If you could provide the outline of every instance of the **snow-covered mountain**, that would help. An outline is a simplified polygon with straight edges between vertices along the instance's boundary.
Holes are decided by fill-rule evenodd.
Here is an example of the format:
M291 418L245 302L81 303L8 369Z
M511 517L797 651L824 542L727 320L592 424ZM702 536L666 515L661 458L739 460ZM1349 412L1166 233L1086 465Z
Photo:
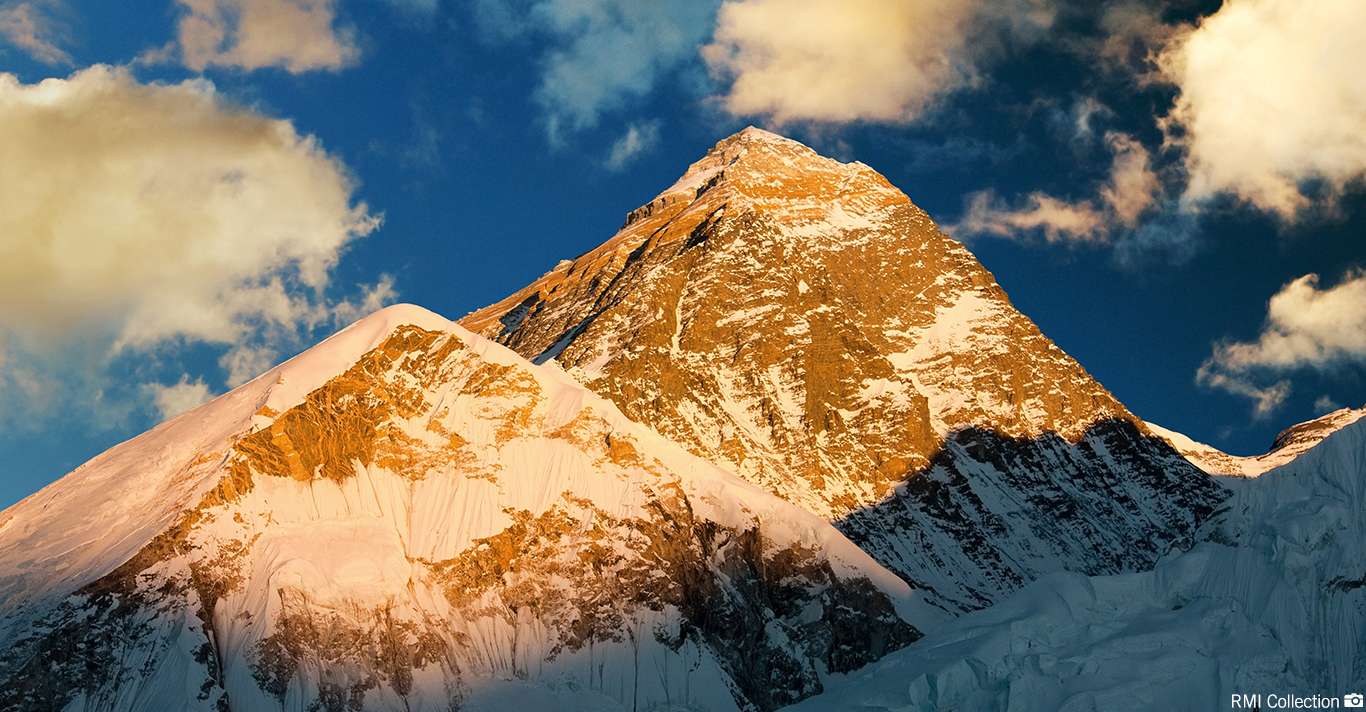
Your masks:
M1366 690L1366 421L1346 425L1295 459L1235 488L1225 507L1207 524L1196 547L1163 559L1152 571L1090 578L1073 574L1050 575L990 609L962 617L904 650L831 683L827 692L792 708L796 712L847 710L998 710L1052 712L1059 710L1226 710L1232 693L1333 697Z
M987 269L888 181L867 165L829 160L797 142L752 127L720 142L675 183L629 216L622 230L597 249L561 263L533 284L465 318L462 323L538 362L553 361L627 413L699 455L832 522L884 564L951 613L980 608L1043 573L1064 569L1094 574L1149 567L1165 550L1186 545L1194 527L1222 498L1222 490L1156 438L1107 391L1015 309Z
M0 709L103 710L384 710L649 708L674 703L710 709L771 709L820 691L822 675L853 669L919 637L915 622L937 618L916 593L822 520L727 473L631 421L552 365L538 366L423 309L399 305L372 315L260 378L105 453L2 514L0 531Z
M1150 431L1167 441L1193 464L1209 474L1226 476L1255 477L1291 461L1312 448L1328 436L1366 416L1366 407L1358 408L1342 408L1314 419L1297 424L1279 433L1265 454L1250 456L1237 456L1228 454L1216 448L1150 422L1146 423Z
M1359 495L1336 469L1276 492L1280 472L1310 472L1317 453L1366 425L1354 424L1267 478L1221 486L1130 412L1017 310L978 260L870 167L833 161L791 140L751 128L722 141L605 243L458 324L414 306L381 310L238 389L114 448L0 515L0 710L770 710L816 696L811 704L848 705L877 693L1000 695L998 649L1017 652L1045 687L1058 663L1005 645L1015 622L1061 652L1106 650L1105 615L1138 620L1165 605L1183 612L1155 622L1178 649L1257 644L1260 627L1218 628L1221 606L1204 602L1217 585L1254 591L1240 566L1286 580L1238 605L1263 605L1274 635L1359 613L1359 572L1327 528L1360 512L1337 499ZM1352 646L1331 634L1331 650L1284 642L1284 659L1305 667ZM1327 603L1309 600L1317 585L1347 592ZM1289 580L1301 567L1315 571L1308 584ZM1282 450L1315 437L1301 429Z

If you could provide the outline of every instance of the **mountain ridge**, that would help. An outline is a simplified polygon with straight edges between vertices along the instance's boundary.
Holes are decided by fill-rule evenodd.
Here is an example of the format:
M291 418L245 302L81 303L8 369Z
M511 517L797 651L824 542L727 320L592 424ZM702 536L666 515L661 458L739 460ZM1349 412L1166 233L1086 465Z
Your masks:
M1246 477L1257 477L1277 467L1289 463L1314 447L1326 437L1366 416L1366 407L1358 408L1341 408L1312 419L1288 427L1277 434L1266 453L1246 456L1232 455L1180 433L1149 422L1144 423L1152 432L1168 442L1193 464L1211 475Z

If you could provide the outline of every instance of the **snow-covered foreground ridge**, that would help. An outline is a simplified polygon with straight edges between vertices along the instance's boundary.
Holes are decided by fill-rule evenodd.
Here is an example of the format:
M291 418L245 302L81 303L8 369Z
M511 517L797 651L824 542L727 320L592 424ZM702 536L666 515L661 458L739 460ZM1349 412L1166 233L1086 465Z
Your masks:
M914 593L825 522L668 443L551 366L534 366L515 354L419 307L399 306L381 311L231 393L107 452L0 516L0 709L137 710L192 709L498 709L514 701L540 708L604 705L640 709L669 704L770 709L820 691L823 675L853 669L919 637L916 625L935 621Z
M1366 424L1365 420L1342 428L1291 462L1250 481L1238 482L1225 507L1207 525L1197 547L1162 559L1153 571L1090 578L1073 574L1049 575L992 608L960 618L911 646L831 684L827 691L791 709L802 712L833 710L1009 710L1013 712L1069 710L1228 710L1232 693L1341 697L1346 693L1366 691Z

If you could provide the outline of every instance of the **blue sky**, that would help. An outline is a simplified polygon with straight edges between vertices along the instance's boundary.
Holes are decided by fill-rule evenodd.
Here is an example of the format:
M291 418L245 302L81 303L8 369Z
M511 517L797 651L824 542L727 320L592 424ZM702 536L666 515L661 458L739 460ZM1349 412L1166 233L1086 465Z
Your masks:
M132 0L124 3L0 0L0 154L20 157L0 172L0 210L25 215L0 224L0 279L0 409L0 505L13 502L173 411L230 387L243 373L293 354L370 307L394 300L414 302L454 318L512 292L553 265L608 239L628 212L667 185L714 142L751 122L798 138L825 154L874 166L971 247L1022 309L1139 415L1235 453L1261 452L1280 428L1333 407L1366 402L1366 278L1366 191L1366 88L1359 77L1366 5L1330 0L1300 13L1286 0L1103 6L1046 0L805 3L783 0L636 3L625 0ZM201 215L195 180L213 190L212 214ZM28 216L22 198L50 207Z

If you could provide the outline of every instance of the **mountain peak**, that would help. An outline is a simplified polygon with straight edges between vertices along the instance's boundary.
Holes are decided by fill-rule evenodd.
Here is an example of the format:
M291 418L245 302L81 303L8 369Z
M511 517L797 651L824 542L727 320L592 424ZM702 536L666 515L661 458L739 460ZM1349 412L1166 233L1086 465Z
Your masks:
M771 489L820 512L840 512L876 499L909 469L926 464L945 437L963 428L982 427L1013 437L1034 437L1050 432L1077 439L1099 419L1132 420L1122 405L1013 307L990 273L960 244L942 233L923 210L869 166L830 159L797 142L752 126L720 141L660 196L629 214L622 229L602 246L556 267L527 288L462 320L464 325L537 361L556 360L592 388L612 398L628 413L744 472L750 470ZM676 409L631 400L659 390L649 401L682 404Z
M798 147L816 153L804 144L788 137L755 126L749 125L737 132L719 141L716 146L743 144L753 144L786 147Z

